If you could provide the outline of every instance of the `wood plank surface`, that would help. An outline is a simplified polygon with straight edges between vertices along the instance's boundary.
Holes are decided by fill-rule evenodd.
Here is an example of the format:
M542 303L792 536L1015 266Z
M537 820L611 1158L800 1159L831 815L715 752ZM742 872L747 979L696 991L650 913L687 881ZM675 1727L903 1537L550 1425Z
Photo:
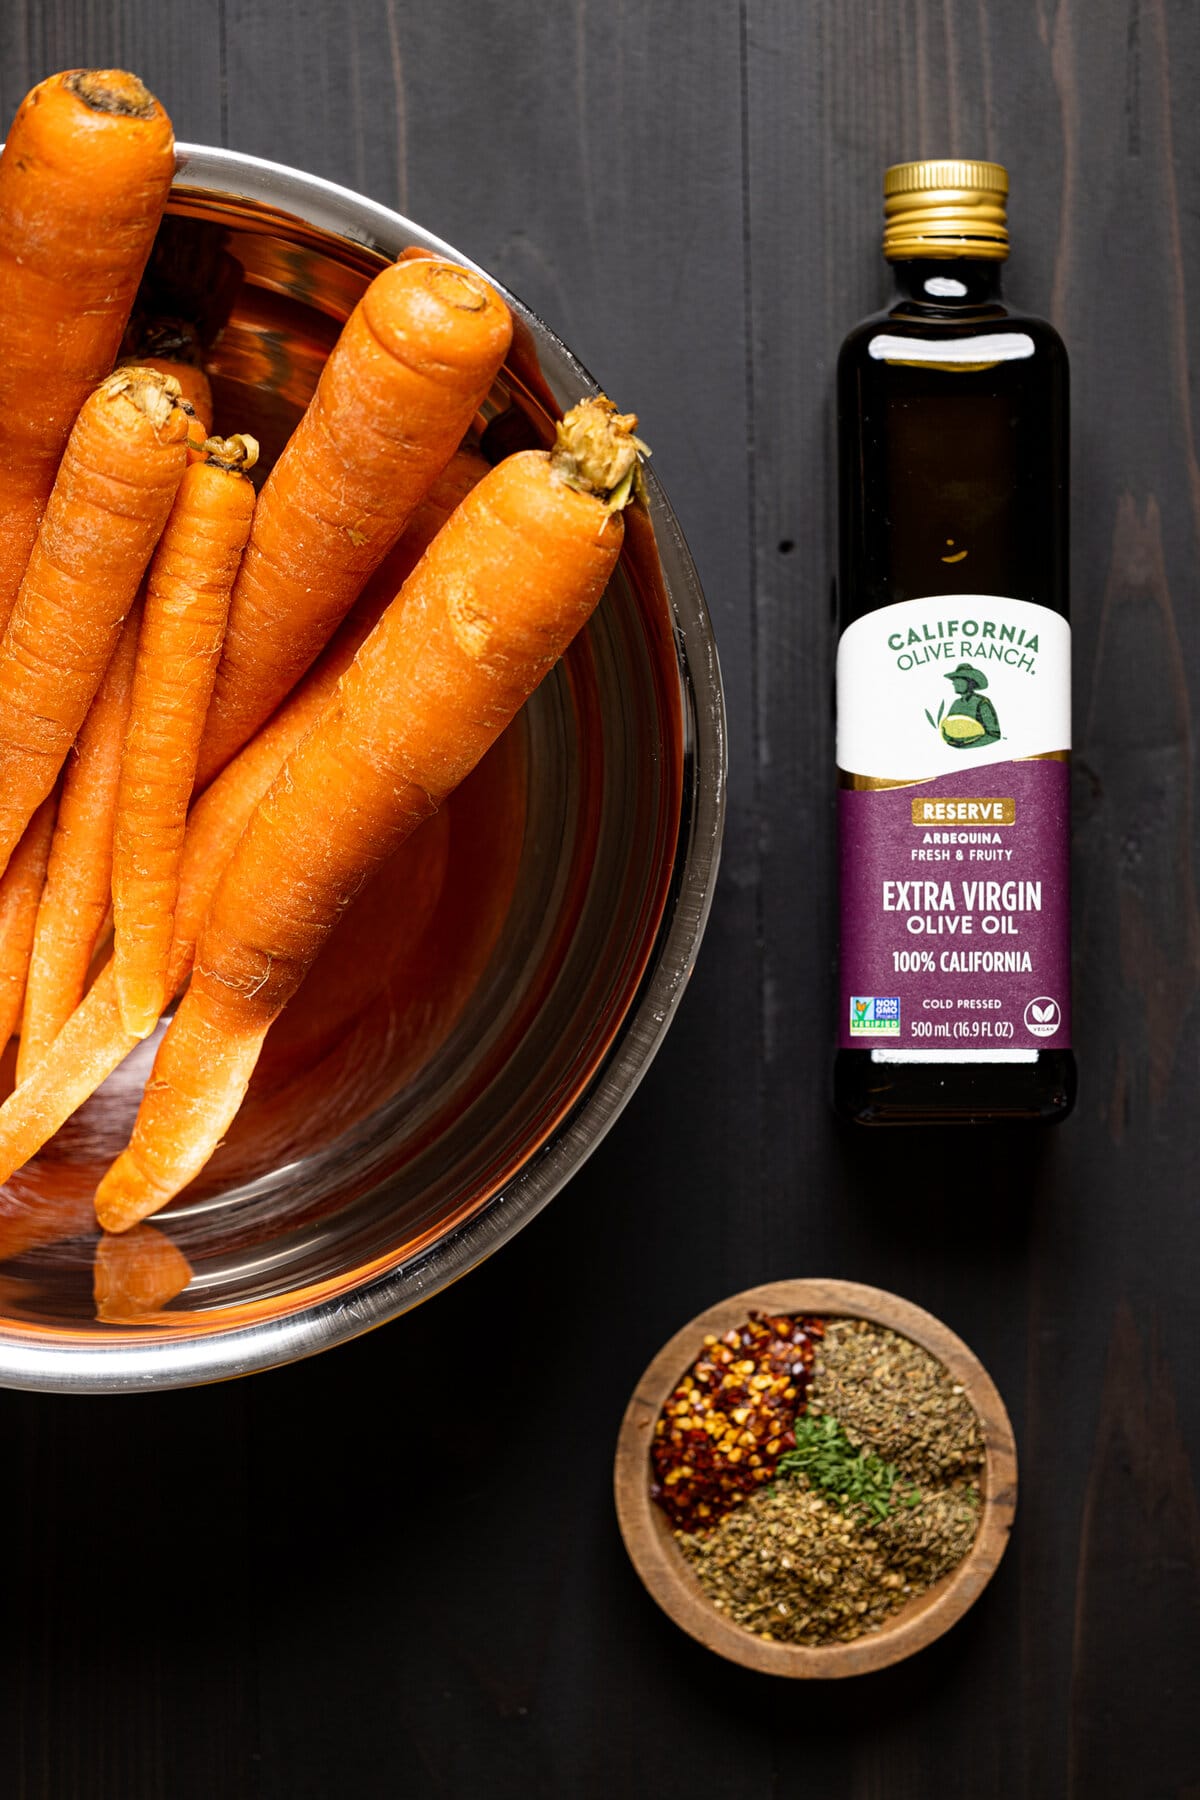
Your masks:
M312 0L13 0L0 11L0 109L55 67L128 62L161 94L183 136L311 169L400 207L492 268L560 332L622 405L636 407L699 564L718 634L730 717L730 814L720 889L698 971L670 1039L618 1126L555 1205L488 1265L412 1317L311 1363L221 1388L126 1400L0 1395L7 1461L0 1515L10 1552L0 1687L0 1793L18 1800L330 1800L334 1797L846 1796L848 1800L1197 1800L1200 1609L1197 1040L1200 980L1194 695L1200 670L1200 462L1196 443L1200 320L1200 14L1188 0L611 0L610 5ZM884 163L932 153L998 156L1013 174L1011 294L1061 328L1073 356L1077 1116L1052 1136L856 1136L836 1126L825 1105L832 1027L832 370L841 335L888 291L876 245ZM979 1606L943 1641L899 1669L812 1692L723 1665L677 1632L643 1593L622 1553L609 1496L613 1440L633 1382L678 1324L734 1289L805 1274L888 1287L943 1317L985 1361L1015 1421L1022 1501L1012 1549Z

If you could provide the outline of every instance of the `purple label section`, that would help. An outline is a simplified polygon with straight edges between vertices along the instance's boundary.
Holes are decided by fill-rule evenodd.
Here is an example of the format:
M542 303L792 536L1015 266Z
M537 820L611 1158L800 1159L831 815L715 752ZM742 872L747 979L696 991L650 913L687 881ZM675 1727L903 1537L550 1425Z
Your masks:
M968 1053L1066 1048L1070 1044L1069 851L1069 766L1063 761L1034 760L991 764L896 788L839 791L841 958L839 1043L842 1047Z

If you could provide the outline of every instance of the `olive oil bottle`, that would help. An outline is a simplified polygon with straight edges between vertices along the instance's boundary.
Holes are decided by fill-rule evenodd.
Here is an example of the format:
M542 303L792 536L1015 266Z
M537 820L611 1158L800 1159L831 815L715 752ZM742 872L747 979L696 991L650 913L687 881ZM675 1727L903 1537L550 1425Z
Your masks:
M839 360L840 555L837 738L841 929L839 1031L833 1095L840 1114L864 1124L1056 1120L1070 1111L1076 1085L1070 1033L1069 858L1070 644L1067 596L1068 369L1063 344L1048 323L1014 312L1001 297L1000 271L1007 252L1007 172L992 162L907 162L886 171L884 248L897 284L891 306L850 333Z

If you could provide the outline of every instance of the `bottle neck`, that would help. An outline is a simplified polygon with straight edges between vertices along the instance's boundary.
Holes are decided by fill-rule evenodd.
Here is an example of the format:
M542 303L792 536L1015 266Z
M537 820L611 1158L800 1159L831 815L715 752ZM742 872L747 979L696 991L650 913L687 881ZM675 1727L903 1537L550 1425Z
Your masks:
M893 261L891 265L895 286L894 305L898 303L906 308L915 306L942 314L960 311L968 312L1002 303L1002 260L956 256Z

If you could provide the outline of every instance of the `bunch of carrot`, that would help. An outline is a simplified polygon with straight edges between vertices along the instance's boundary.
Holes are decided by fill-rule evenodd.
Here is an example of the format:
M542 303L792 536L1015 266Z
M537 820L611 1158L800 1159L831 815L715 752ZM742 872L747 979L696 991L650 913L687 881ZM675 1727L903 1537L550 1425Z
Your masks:
M256 497L249 478L258 447L248 436L212 437L212 396L187 333L140 334L135 360L114 367L173 176L173 140L167 115L131 74L77 70L45 81L23 102L0 159L0 879L0 1038L19 1028L18 1085L0 1109L0 1181L36 1152L182 994L159 1048L130 1143L99 1185L96 1214L107 1231L123 1232L166 1204L204 1167L237 1112L266 1035L365 879L475 766L584 624L606 586L622 544L621 510L638 488L637 420L596 399L566 415L553 451L520 451L491 468L463 443L508 350L513 321L481 277L433 257L403 257L371 282L328 358L312 401Z

